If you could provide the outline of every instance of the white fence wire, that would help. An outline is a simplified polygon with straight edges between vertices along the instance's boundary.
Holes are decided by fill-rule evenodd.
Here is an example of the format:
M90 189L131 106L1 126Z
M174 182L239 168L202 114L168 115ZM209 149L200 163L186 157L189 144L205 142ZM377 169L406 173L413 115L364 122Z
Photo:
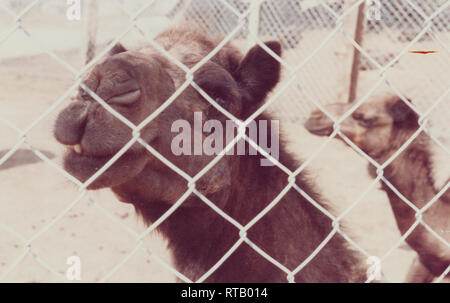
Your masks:
M119 34L89 63L78 71L53 51L47 49L39 40L34 38L22 21L33 10L41 9L47 2L36 0L32 1L4 1L1 9L8 13L14 20L9 27L0 31L0 46L8 43L8 39L16 32L21 31L36 45L70 72L75 80L72 86L66 91L44 112L25 128L20 128L0 113L0 127L7 127L17 133L17 142L0 159L0 166L4 164L22 147L27 148L61 175L78 186L79 194L54 218L30 237L25 237L10 226L0 221L0 228L20 240L23 250L0 274L0 281L5 280L27 256L31 256L62 281L67 282L66 277L59 272L33 247L33 243L57 223L86 196L103 213L130 234L136 241L135 247L100 280L105 282L141 249L154 260L180 279L187 282L204 282L241 244L246 243L263 257L286 273L286 281L294 283L294 276L314 258L335 234L340 234L356 249L366 256L371 256L340 228L340 222L379 182L383 182L416 212L416 221L391 249L379 258L384 262L418 225L422 225L449 248L449 243L429 227L422 219L422 214L450 188L450 181L422 208L418 208L401 194L384 176L384 169L420 134L424 132L450 156L450 152L441 135L430 130L431 116L438 106L444 114L436 122L448 131L448 119L444 117L450 107L450 83L443 81L430 83L440 95L422 96L419 88L415 100L422 100L427 105L425 110L410 104L400 90L387 76L392 66L398 63L418 41L432 41L442 47L444 61L449 59L450 1L379 1L382 19L365 21L364 34L376 38L364 40L361 44L354 40L353 33L347 32L343 24L366 0L344 1L272 1L256 0L257 5L250 5L249 1L229 0L211 0L172 1L173 5L166 15L170 18L181 15L189 21L195 22L211 35L223 34L225 38L216 48L193 67L189 68L165 51L139 23L139 19L157 1L145 1L141 8L135 11L128 10L122 1L108 1L109 5L121 10L129 19L128 26ZM196 175L192 177L172 163L143 140L139 132L169 106L188 86L192 86L218 110L239 125L239 134L223 151L229 151L241 137L283 171L289 183L270 204L247 224L242 225L224 212L196 189L196 182L223 157L224 153L220 154ZM86 72L100 60L132 30L138 32L144 39L185 72L185 82L155 111L137 126L133 124L82 83L82 79ZM100 169L85 182L81 183L29 142L28 135L33 128L52 113L80 87L111 114L130 128L133 135L131 140ZM111 166L135 143L141 144L156 158L186 180L189 188L173 206L142 233L137 232L119 220L95 201L86 188ZM193 80L193 74L216 54L231 39L249 39L259 45L280 62L284 69L284 80L263 105L245 121L239 120L208 96ZM192 281L174 268L146 246L142 240L172 214L192 194L196 195L207 205L235 227L240 238L227 253L197 281ZM292 271L265 252L247 237L247 231L275 206L290 189L294 189L332 220L332 230L315 251ZM295 183L295 179L337 135L377 168L377 176L366 190L356 198L349 208L338 216L334 216L308 195ZM281 105L280 110L285 113L285 118L297 121L299 116L305 117L311 108L318 107L334 121L334 131L318 150L295 171L291 171L246 136L244 130L255 118L274 104L292 86L297 88L294 93L288 91L290 103ZM411 138L383 164L379 164L350 140L340 129L340 124L372 96L370 95L384 83L419 115L420 126ZM334 119L324 108L324 104L337 101L338 97L333 87L320 85L321 80L301 74L321 51L332 45L337 38L349 43L361 53L360 70L373 70L377 74L369 89L359 96L351 109L338 119ZM288 58L279 58L262 41L267 37L278 38L287 50ZM249 30L249 20L257 8L259 13L257 34ZM316 68L326 65L331 69L336 69L338 57L330 56ZM385 47L400 40L395 49L384 55ZM382 31L389 40L372 44ZM450 271L449 266L436 281L441 281ZM316 41L308 45L308 37ZM434 72L439 72L439 67L434 66Z

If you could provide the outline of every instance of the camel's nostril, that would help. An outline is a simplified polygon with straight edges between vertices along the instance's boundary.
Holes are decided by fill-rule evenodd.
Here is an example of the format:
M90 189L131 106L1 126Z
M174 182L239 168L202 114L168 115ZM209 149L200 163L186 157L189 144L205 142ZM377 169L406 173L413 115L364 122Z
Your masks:
M316 110L312 112L310 116L310 118L314 119L318 119L322 117L323 115L323 114L320 110Z

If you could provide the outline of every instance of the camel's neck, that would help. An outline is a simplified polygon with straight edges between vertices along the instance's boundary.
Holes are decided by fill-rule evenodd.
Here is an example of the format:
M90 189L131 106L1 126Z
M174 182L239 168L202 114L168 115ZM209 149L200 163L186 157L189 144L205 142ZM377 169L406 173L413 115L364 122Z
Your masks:
M197 280L227 254L240 239L239 230L196 196L192 195L158 227L168 241L178 271L193 280ZM298 193L291 188L278 203L247 231L247 238L270 256L289 268L295 268L315 250L331 231L331 221ZM244 227L268 206L288 185L288 175L275 166L262 167L260 162L261 156L239 156L239 164L236 168L231 186L207 197L225 213ZM245 242L241 244L207 281L212 282L231 282L235 281L258 282L276 282L286 281L286 274L261 256ZM303 275L311 280L324 281L348 281L355 278L348 267L358 262L354 255L346 251L342 239L335 236L314 260L313 265L309 265L301 271ZM141 200L137 197L136 201L131 201L149 223L154 222L169 209L170 205L156 201ZM303 177L299 176L296 183L313 199L320 202L320 198ZM290 156L280 150L280 162L293 171L297 166ZM333 268L317 268L322 264L335 263Z
M331 220L294 189L290 187L288 174L275 165L262 165L268 162L261 162L264 157L250 152L247 142L244 155L225 156L196 183L197 190L205 195L214 206L209 205L193 193L159 225L158 229L168 241L177 270L191 279L196 281L223 258L231 249L235 249L232 253L207 281L212 282L277 282L286 281L286 273L264 258L251 246L254 245L288 268L294 268L311 255L332 230ZM125 201L131 202L149 224L153 223L169 211L171 207L188 189L186 180L165 170L159 171L149 168L143 171L139 177L125 185L114 188L115 193ZM347 250L343 239L336 234L314 259L301 272L301 277L296 277L297 281L336 281L345 282L361 278L362 271L355 265L359 262L355 255ZM295 171L299 165L285 150L280 139L277 160L291 171ZM320 203L321 199L307 179L304 172L296 178L296 184L310 197ZM266 147L273 151L272 136L268 136ZM246 237L241 239L239 227L246 227ZM223 216L234 219L234 224L226 220ZM220 215L214 207L219 209L224 213ZM242 242L246 238L252 243ZM323 264L334 264L331 268ZM267 134L272 134L270 127ZM221 164L226 164L227 171ZM270 204L275 200L278 204Z
M193 206L183 208L173 214L161 228L169 242L178 270L193 279L197 279L220 260L236 243L239 239L239 229L218 214L193 194L186 202ZM263 210L288 184L288 176L275 166L262 168L260 162L261 156L239 156L240 165L236 167L231 185L220 192L207 196L209 200L216 205L229 216L243 226L247 224ZM227 262L227 266L222 266L216 276L222 280L211 279L207 281L237 281L245 277L245 281L252 281L252 277L265 277L270 281L276 281L284 278L282 272L273 269L273 265L260 259L256 252L249 248L244 242L233 254ZM287 239L290 222L288 217L283 220L273 220L272 216L268 214L263 218L248 231L248 238L277 260L281 257L276 255L277 247L284 241L288 243ZM291 209L292 216L300 210L302 201L292 201L292 205L297 205L295 209ZM299 200L300 195L289 194Z
M421 134L409 144L409 146L394 159L384 170L384 175L389 182L407 199L417 207L421 208L434 197L436 193L431 175L431 162L429 150L429 140L425 135ZM414 222L415 218L413 209L398 196L388 185L383 182L382 187L387 193L395 216L400 229L403 233ZM390 150L376 160L380 163L382 163L391 157L404 143L412 134L412 132L399 132L392 137L392 146Z

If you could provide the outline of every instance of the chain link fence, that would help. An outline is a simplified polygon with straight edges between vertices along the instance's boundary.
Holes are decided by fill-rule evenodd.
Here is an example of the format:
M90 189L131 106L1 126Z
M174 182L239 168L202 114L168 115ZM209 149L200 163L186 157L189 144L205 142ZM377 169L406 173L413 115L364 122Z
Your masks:
M66 42L61 36L42 38L38 30L27 26L28 15L62 14L66 12L68 5L50 1L31 0L27 1L1 1L0 9L3 19L0 30L0 45L7 53L0 61L6 69L11 61L20 60L21 44L17 44L14 35L21 31L39 53L45 53L71 76L72 85L66 89L46 108L26 123L20 126L4 112L0 112L0 129L14 133L15 142L0 154L0 168L7 165L23 147L30 151L61 177L76 185L79 190L66 206L41 227L26 236L0 218L0 230L20 243L16 257L0 268L0 281L8 281L11 274L30 256L61 281L67 281L66 276L35 248L35 242L60 222L82 201L86 199L134 239L133 248L105 272L100 281L107 281L139 252L143 252L173 275L186 282L204 282L241 244L246 243L270 262L286 273L286 281L293 282L294 276L314 258L335 234L341 234L351 246L368 257L372 256L339 227L341 220L366 198L367 193L380 182L384 182L416 212L416 221L380 259L382 264L420 223L446 245L450 245L422 220L422 214L448 190L450 183L446 183L435 197L420 209L401 195L383 175L383 170L423 131L449 156L449 151L450 73L449 50L450 36L450 2L437 0L371 1L331 1L319 0L289 1L200 0L160 1L109 1L100 3L99 21L114 19L117 24L108 24L115 29L104 33L101 24L98 35L106 41L98 41L98 46L112 38L89 63L75 67L64 58L73 55L69 49L53 50ZM295 171L291 171L261 148L242 132L224 150L230 150L239 139L243 138L284 172L290 180L285 189L257 216L246 225L242 225L224 212L196 189L196 182L223 157L218 156L195 176L191 177L160 154L140 137L140 131L169 106L189 86L194 87L217 109L243 129L265 110L282 120L300 124L305 121L312 109L334 102L347 102L347 90L355 76L358 80L353 108L335 121L335 130L328 140ZM377 176L368 188L352 202L350 207L338 216L329 213L295 184L295 179L336 136L345 137L339 126L357 107L366 102L374 92L382 88L396 94L407 103L407 97L415 101L413 108L419 115L420 128L386 163L379 164L346 138L347 143L377 168ZM185 72L186 80L166 102L139 125L135 125L117 112L81 82L88 70L102 59L117 42L125 40L131 31L155 48ZM80 86L108 111L132 130L133 138L99 170L84 183L69 174L44 151L40 150L32 141L32 132L43 121L49 119ZM107 210L86 188L113 164L135 143L141 144L155 157L186 180L189 189L163 216L140 233L134 230ZM193 81L193 73L215 55L225 43L232 40L243 48L255 43L268 50L263 41L274 39L281 41L285 50L283 58L276 58L283 66L283 80L262 106L244 122L239 120L206 95ZM192 281L146 245L145 239L151 233L182 204L189 195L195 195L239 230L240 239L220 260L197 281ZM332 219L332 231L313 253L293 270L288 269L246 237L246 232L279 202L289 189L295 189L301 195ZM146 25L148 20L162 17L169 24L176 19L183 19L196 24L211 36L223 35L223 42L213 51L192 68L186 67L155 42ZM365 5L361 38L355 37L356 23L346 24ZM415 48L438 50L439 56L420 58L407 52ZM450 272L450 267L436 280L441 281ZM22 98L31 98L24 89ZM48 77L44 69L38 77ZM3 174L0 182L6 182L7 175ZM357 70L352 73L352 64L357 64ZM371 9L379 10L375 14L367 13ZM66 44L76 46L80 40ZM14 55L8 54L8 46Z

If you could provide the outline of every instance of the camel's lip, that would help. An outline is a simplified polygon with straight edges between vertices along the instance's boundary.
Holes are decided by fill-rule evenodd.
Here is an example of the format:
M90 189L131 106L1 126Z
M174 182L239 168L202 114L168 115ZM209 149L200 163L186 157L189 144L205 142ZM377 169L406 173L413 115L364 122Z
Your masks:
M120 150L116 152L112 153L98 154L91 154L86 152L80 147L74 146L76 147L70 147L68 148L68 152L66 153L66 157L70 157L73 159L77 159L80 161L86 160L87 161L96 161L100 163L102 162L106 163L109 159L113 158L116 154L120 152ZM131 156L135 156L142 153L135 150L128 149L128 150L124 152L121 156L122 157Z
M89 159L101 159L110 158L114 156L122 150L120 149L112 152L111 150L107 151L95 150L95 148L93 152L92 148L89 148L82 144L83 143L77 143L79 144L71 145L66 145L67 154L69 154L74 157ZM137 149L129 147L125 154L138 153Z
M65 155L63 161L64 169L70 174L75 177L81 182L86 182L93 175L102 168L113 158L115 154L96 156L81 154L69 149ZM144 154L134 151L127 151L122 155L107 168L106 171L99 175L97 179L90 184L87 188L88 190L97 189L103 187L109 187L109 183L113 181L109 175L110 175L112 169L116 171L123 165L130 165L129 162Z
M80 147L69 147L68 149L67 156L69 156L80 159L96 159L101 160L108 159L114 156L114 154L95 155L89 154L88 154L81 149L81 152L80 149L79 151Z
M80 144L75 144L77 145L71 145L67 146L67 155L81 159L102 159L114 157L115 153L106 153L102 154L98 153L94 154L90 153Z
M68 160L76 161L81 164L88 163L95 163L99 165L104 164L113 157L117 154L122 151L122 147L113 151L109 150L107 151L103 151L90 148L82 143L79 143L74 145L66 145L65 159ZM129 147L126 151L121 154L120 158L135 157L140 156L146 154L146 148L142 146L138 145ZM156 140L156 139L150 141L149 145Z

